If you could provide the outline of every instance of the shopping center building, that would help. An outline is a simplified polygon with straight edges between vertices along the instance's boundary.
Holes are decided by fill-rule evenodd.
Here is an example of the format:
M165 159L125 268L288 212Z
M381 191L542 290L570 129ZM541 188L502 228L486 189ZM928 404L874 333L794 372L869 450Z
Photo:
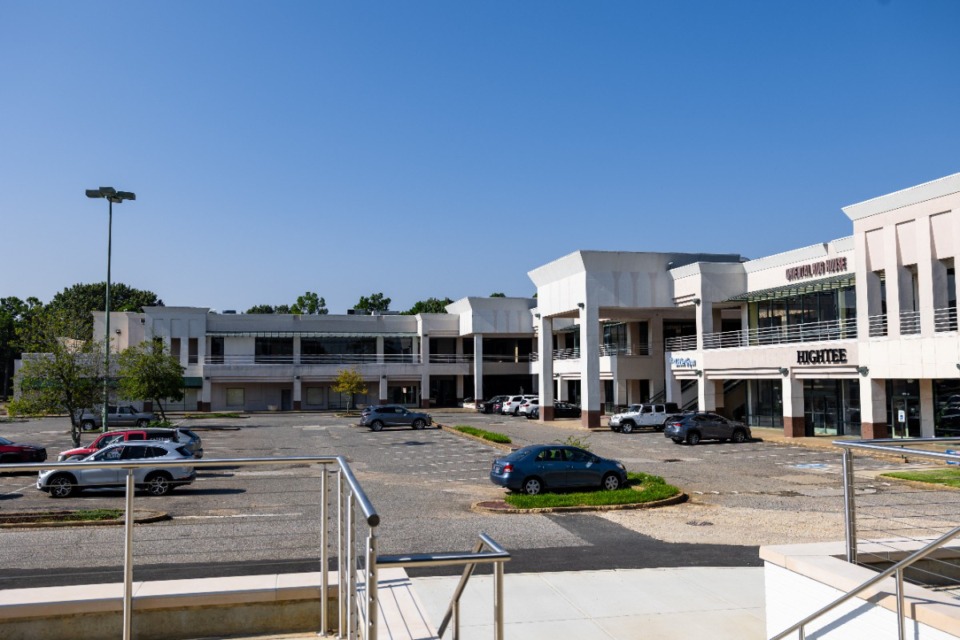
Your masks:
M323 410L343 407L350 400L333 391L333 381L343 368L356 368L368 384L367 393L356 401L451 406L466 399L506 393L540 393L542 420L551 420L554 399L580 403L585 426L600 427L602 415L623 404L660 400L716 412L759 426L782 428L786 435L853 434L868 438L960 434L960 341L957 330L955 258L960 240L960 173L947 177L843 208L853 227L851 236L756 259L726 254L578 251L529 272L537 298L465 298L448 305L447 314L393 315L266 315L215 313L206 308L152 307L141 313L111 313L114 349L154 337L162 338L185 367L186 408L205 410ZM103 313L96 314L96 337L103 339Z

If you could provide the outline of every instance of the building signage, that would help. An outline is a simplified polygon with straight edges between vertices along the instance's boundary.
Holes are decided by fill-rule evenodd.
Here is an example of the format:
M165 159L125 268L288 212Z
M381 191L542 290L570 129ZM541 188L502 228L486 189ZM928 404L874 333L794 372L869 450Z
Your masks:
M811 350L797 351L797 365L824 364L848 364L846 349L821 349L819 350Z
M691 358L671 357L671 366L676 367L686 367L691 368L696 367L696 360Z
M847 257L838 257L826 260L788 268L786 270L786 277L788 281L792 281L800 279L824 276L823 275L843 272L847 271Z

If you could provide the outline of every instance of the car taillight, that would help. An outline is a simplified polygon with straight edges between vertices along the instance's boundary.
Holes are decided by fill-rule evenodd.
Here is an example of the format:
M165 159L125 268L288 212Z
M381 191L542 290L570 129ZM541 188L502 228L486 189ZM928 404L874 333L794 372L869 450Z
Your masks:
M513 465L510 463L506 463L503 467L503 473L508 473L513 471Z

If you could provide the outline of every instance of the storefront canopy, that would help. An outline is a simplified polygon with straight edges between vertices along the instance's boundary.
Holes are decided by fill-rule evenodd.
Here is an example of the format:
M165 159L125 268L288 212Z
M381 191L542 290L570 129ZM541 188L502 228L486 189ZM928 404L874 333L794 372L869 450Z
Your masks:
M725 302L756 302L766 300L787 298L804 294L835 290L855 285L855 277L851 274L843 274L822 279L788 284L756 291L749 291L730 298Z

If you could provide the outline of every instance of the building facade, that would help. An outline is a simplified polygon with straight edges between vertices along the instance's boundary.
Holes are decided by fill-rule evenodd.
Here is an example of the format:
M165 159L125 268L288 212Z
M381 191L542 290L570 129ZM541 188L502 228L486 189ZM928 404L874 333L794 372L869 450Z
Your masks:
M307 316L213 313L204 308L162 307L111 315L114 349L159 336L185 367L186 408L206 410L318 410L342 408L350 401L331 389L341 368L356 368L369 385L360 402L433 406L509 393L540 393L542 420L552 420L553 400L568 400L582 405L584 426L600 427L602 415L625 403L662 400L722 413L755 426L781 427L786 435L853 434L868 438L960 434L960 341L957 330L955 259L960 239L960 173L842 209L852 223L852 236L753 260L725 254L578 251L529 272L537 298L464 298L447 306L448 314ZM103 339L103 313L95 315L95 332Z

